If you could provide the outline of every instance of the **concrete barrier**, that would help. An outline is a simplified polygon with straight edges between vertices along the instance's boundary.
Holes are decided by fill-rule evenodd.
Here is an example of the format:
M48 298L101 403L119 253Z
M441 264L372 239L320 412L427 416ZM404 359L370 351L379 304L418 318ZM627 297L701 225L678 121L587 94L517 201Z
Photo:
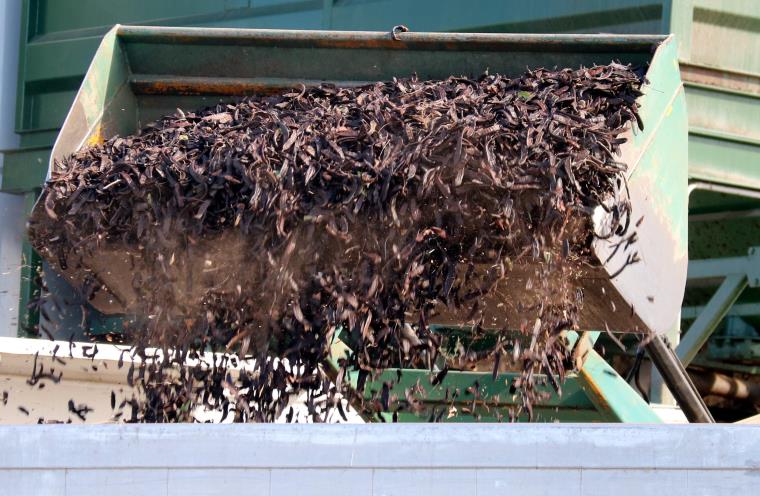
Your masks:
M492 495L598 495L730 496L756 495L760 484L760 426L713 425L709 426L581 425L475 425L188 425L53 425L0 427L0 494L17 495L201 495L219 494L274 495Z

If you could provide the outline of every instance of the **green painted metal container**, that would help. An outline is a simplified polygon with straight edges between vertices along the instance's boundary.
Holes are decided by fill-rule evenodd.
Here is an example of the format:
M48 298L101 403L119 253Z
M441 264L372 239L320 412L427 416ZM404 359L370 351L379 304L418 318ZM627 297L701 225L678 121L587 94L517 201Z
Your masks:
M645 219L638 228L638 244L615 251L616 237L594 243L600 266L584 269L577 283L584 291L584 308L580 323L586 328L620 331L649 330L662 334L677 321L686 274L687 252L687 127L683 90L678 71L675 43L673 37L638 35L529 35L402 33L396 41L388 33L177 28L117 26L104 36L53 148L51 162L85 146L113 136L132 134L151 121L178 108L193 109L237 96L326 82L342 85L354 85L416 74L421 78L442 79L454 75L479 75L487 70L513 76L522 73L526 67L581 67L616 60L646 67L647 83L639 103L644 132L628 131L621 159L628 165L627 178L633 208L632 219ZM130 260L122 246L105 247L99 256L71 262L63 274L77 286L93 273L107 287L90 302L103 313L120 313L135 296L129 282ZM505 298L501 320L519 327L519 298ZM610 280L609 275L618 272L635 250L641 260ZM47 215L39 203L31 219L44 221ZM600 208L599 225L606 221Z
M760 138L757 115L760 109L760 2L752 0L614 0L515 2L492 0L414 0L224 0L185 0L181 2L145 0L111 3L94 0L23 0L22 32L16 127L21 136L21 149L4 151L4 171L0 190L22 192L32 201L45 176L51 147L103 36L115 22L127 23L238 28L359 29L386 30L402 21L413 30L435 31L537 33L541 32L672 33L677 34L678 56L689 113L689 179L734 186L752 193L760 189ZM760 218L751 214L758 210L758 200L696 189L690 197L689 252L693 259L745 256L749 246L760 245ZM23 288L25 303L33 291L28 262L34 260L34 252L25 245ZM708 295L699 288L689 291L686 305L705 305ZM756 302L760 293L747 290L740 301L750 304ZM21 322L31 323L34 313L21 311Z

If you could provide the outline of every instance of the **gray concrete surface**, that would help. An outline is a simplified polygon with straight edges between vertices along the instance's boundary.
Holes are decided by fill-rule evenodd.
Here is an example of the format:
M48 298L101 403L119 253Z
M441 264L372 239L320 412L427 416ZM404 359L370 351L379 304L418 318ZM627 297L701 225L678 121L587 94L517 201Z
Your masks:
M709 426L567 425L341 425L195 425L21 426L0 426L0 494L27 495L132 495L143 494L176 495L220 494L283 495L520 495L596 495L735 496L756 494L760 481L760 426L713 425Z

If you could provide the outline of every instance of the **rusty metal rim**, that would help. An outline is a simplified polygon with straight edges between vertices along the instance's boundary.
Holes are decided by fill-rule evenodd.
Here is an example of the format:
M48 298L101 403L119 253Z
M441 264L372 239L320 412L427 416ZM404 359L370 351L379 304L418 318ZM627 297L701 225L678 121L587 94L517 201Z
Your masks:
M398 39L392 39L390 32L355 31L293 30L173 27L131 26L117 25L117 35L128 42L190 44L211 44L222 42L228 44L234 41L238 44L319 47L426 49L434 48L441 49L462 50L463 45L471 48L502 50L508 47L520 47L528 51L576 50L579 46L589 50L605 50L612 49L623 52L650 52L652 48L668 39L665 35L568 34L445 33L403 32L396 35ZM448 46L455 42L457 46Z
M142 95L161 95L168 94L228 96L236 97L254 94L267 94L282 90L287 90L301 86L316 86L324 81L318 80L310 80L294 78L268 78L264 77L244 78L193 76L159 76L147 74L135 74L130 76L129 83L134 93ZM374 81L341 81L333 83L340 87L348 87L374 83Z

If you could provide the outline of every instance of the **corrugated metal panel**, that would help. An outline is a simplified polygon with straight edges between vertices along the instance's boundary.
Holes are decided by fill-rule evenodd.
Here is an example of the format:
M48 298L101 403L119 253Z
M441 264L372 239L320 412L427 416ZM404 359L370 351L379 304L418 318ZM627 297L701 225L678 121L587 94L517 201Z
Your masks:
M680 60L686 91L691 133L690 146L690 175L694 178L760 190L760 129L757 117L760 113L760 2L752 0L687 0L675 4L672 28L681 41Z
M317 28L321 26L322 1L283 1L252 7L248 1L171 0L159 2L149 0L109 3L92 0L25 0L24 32L16 127L22 135L59 127L103 34L116 23L154 25L179 25L233 27L286 27Z
M694 0L692 18L691 41L690 52L686 58L689 62L716 68L721 70L741 73L760 74L760 4L754 0Z

